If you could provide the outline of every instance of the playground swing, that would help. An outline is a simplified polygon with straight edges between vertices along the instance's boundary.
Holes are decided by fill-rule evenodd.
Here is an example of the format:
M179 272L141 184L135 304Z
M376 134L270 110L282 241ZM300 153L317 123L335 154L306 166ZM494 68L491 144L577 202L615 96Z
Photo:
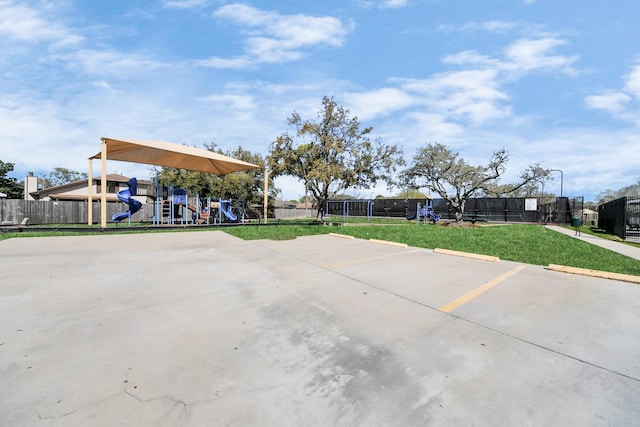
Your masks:
M344 221L347 221L350 216L359 217L366 217L367 221L370 221L373 216L373 201L366 199L355 199L351 200L328 200L325 205L325 210L323 218L327 219L333 214L341 212Z

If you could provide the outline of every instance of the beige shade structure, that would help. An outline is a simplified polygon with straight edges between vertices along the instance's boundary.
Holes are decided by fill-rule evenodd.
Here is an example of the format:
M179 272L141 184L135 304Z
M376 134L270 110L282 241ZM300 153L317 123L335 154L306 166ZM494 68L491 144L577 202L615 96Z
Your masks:
M92 159L101 159L102 169L102 179L103 189L106 181L106 160L114 160L184 169L210 173L223 176L234 172L260 168L260 166L202 149L169 142L158 141L127 140L102 137L102 148L100 152L89 158L89 176L92 176ZM106 228L106 192L102 190L101 209L101 226ZM88 224L92 224L92 209L89 208ZM92 190L90 184L89 189L89 203L91 204Z
M206 150L179 144L161 141L147 141L100 138L107 146L107 159L160 166L172 167L196 171L206 172L218 175L224 175L239 171L259 168L259 166L216 153ZM89 158L99 160L102 156L102 151Z

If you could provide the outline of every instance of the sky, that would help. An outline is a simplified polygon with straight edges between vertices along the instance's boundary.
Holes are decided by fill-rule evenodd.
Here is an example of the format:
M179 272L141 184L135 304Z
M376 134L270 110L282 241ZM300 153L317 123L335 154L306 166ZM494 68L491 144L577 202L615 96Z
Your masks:
M640 4L637 0L575 2L553 0L257 0L240 2L219 0L0 0L0 160L16 164L12 176L22 180L29 171L43 177L57 166L86 173L89 157L100 150L100 137L167 141L199 147L213 143L224 151L240 147L265 156L276 137L290 130L286 122L293 112L315 121L324 95L332 97L385 143L402 146L404 157L410 164L417 149L433 141L446 145L471 164L485 165L493 152L504 147L511 154L503 182L514 182L521 171L534 162L555 170L545 192L581 197L595 202L599 193L635 184L640 178ZM149 166L109 160L108 172L149 179ZM294 178L279 178L276 183L285 199L299 199L304 187ZM399 190L382 187L352 190L357 197L398 194Z

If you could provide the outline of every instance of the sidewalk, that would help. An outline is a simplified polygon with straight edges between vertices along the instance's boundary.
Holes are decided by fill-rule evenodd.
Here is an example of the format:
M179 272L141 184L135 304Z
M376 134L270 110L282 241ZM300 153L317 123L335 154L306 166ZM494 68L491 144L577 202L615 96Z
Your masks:
M621 254L635 259L640 260L640 249L620 242L608 240L584 233L576 237L574 229L569 229L555 225L546 225L546 228L581 240L604 248Z

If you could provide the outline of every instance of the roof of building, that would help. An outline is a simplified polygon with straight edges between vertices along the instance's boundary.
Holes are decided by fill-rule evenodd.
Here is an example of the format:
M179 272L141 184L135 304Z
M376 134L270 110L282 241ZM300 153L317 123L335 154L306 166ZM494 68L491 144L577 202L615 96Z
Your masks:
M53 198L52 194L63 194L70 189L88 186L88 178L83 180L79 180L57 186L49 187L38 190L39 191L30 192L31 195L37 198L42 194L49 195ZM118 174L107 174L107 183L111 182L124 183L128 182L131 178ZM151 184L149 180L138 180L138 186ZM98 176L94 176L92 181L100 183L102 177Z
M48 196L53 200L80 200L78 201L88 200L88 194L83 194L61 193L49 193ZM111 202L114 201L119 201L116 195L107 193L107 201ZM92 195L92 199L97 201L101 197L100 193Z

